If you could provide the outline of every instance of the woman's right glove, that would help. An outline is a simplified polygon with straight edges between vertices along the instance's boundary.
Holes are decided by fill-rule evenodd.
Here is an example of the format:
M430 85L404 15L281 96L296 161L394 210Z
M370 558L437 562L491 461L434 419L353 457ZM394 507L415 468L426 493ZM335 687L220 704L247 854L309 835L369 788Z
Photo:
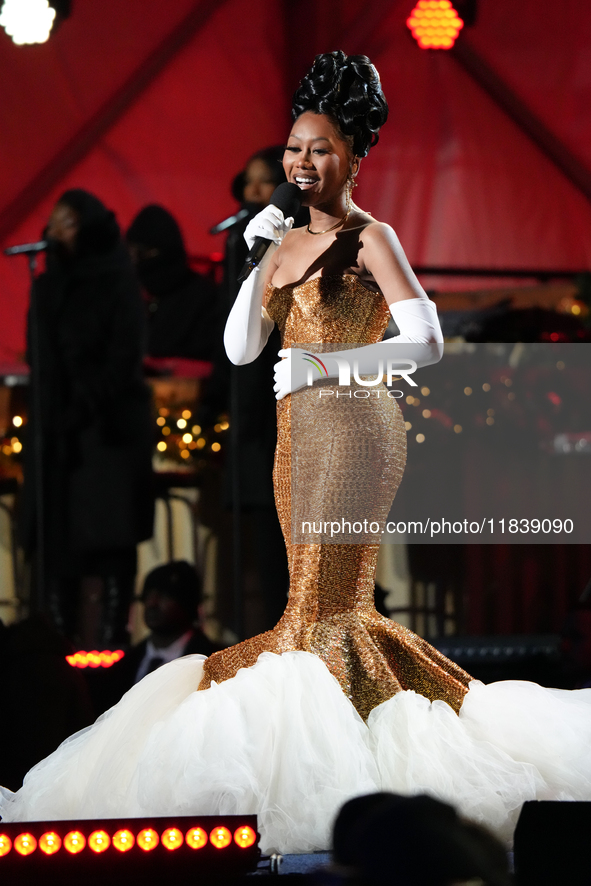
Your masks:
M250 249L258 236L272 241L259 265L252 271L241 287L228 318L224 333L224 344L228 359L237 366L253 362L264 348L274 324L263 307L263 300L267 271L271 257L293 224L293 218L284 219L282 211L271 203L249 222L244 233L244 237Z

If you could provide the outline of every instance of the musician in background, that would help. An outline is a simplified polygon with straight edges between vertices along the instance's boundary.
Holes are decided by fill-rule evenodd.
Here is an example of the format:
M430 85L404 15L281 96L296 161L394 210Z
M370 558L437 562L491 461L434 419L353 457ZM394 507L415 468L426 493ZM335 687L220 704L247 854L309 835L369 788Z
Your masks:
M207 361L213 360L216 337L221 335L219 316L219 298L214 284L205 277L190 268L182 234L178 224L170 212L158 205L148 205L137 214L126 233L127 244L140 281L147 297L148 337L147 354L154 358L185 358Z
M135 581L137 543L151 536L153 520L152 468L152 429L150 395L143 381L142 364L145 329L139 286L113 214L93 195L79 188L64 192L52 211L45 234L52 245L48 251L46 271L34 280L28 330L28 355L31 368L31 398L25 450L24 481L20 527L23 544L37 574L42 571L45 598L37 601L39 609L49 609L57 626L81 649L113 648L127 641L126 624Z
M225 464L224 503L229 508L236 507L249 518L243 525L243 556L252 551L257 582L264 605L264 623L253 627L254 632L273 627L281 616L286 603L289 581L285 546L276 511L272 482L272 472L276 439L276 402L273 391L273 369L281 343L279 331L275 327L261 355L254 362L244 366L232 367L226 356L220 335L213 374L198 420L203 426L212 425L221 412L229 413L231 427L231 450ZM231 189L236 200L249 211L247 216L230 228L226 242L222 296L225 321L239 290L237 279L246 257L248 249L243 234L250 219L268 204L276 187L286 181L282 164L284 146L271 146L255 153L234 180ZM233 374L235 395L231 398L231 380Z

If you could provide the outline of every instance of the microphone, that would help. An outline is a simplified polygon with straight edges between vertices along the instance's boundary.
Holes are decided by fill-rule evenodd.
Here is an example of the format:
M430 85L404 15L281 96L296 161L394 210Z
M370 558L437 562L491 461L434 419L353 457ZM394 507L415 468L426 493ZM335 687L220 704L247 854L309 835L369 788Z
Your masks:
M275 189L271 198L270 203L282 211L284 218L295 217L300 208L302 201L302 193L298 186L292 183L284 182ZM238 278L239 284L245 281L255 267L259 265L272 241L262 237L257 237L246 258L245 264Z
M17 245L4 249L4 254L8 256L19 255L35 254L44 250L47 249L50 244L48 240L40 240L42 241Z
M243 207L235 214L227 218L221 222L210 228L209 233L213 235L220 233L234 226L250 215L250 209Z

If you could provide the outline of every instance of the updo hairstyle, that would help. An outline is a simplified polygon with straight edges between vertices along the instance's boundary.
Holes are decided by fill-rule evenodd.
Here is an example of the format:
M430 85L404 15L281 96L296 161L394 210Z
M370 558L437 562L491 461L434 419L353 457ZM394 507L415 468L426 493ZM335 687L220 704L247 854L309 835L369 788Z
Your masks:
M293 117L295 121L302 113L311 112L329 116L335 123L352 150L354 156L365 157L371 148L378 142L380 129L387 119L388 109L377 70L365 55L347 56L342 50L317 55L311 68L301 81L293 97Z

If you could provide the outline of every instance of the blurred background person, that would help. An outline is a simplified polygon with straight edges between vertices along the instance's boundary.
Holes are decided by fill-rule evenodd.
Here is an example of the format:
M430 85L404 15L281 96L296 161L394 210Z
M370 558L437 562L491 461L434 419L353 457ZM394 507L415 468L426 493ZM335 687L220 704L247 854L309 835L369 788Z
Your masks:
M45 598L36 600L38 608L49 608L57 626L80 648L104 648L125 643L128 611L134 588L137 543L151 536L153 522L151 405L142 374L145 327L139 287L114 216L95 196L79 188L64 192L52 211L45 234L50 241L45 272L34 280L28 328L28 347L32 392L25 459L21 529L26 553L35 558L33 587L39 587L40 571Z
M226 463L223 498L225 505L248 515L248 526L242 525L240 558L246 559L250 553L259 593L263 602L262 623L249 622L249 612L241 629L236 625L236 633L248 636L275 626L284 611L289 583L286 550L276 511L272 481L273 460L276 443L276 402L273 390L273 369L281 343L279 331L275 326L263 351L254 362L243 366L232 366L225 353L220 334L213 375L198 420L204 426L213 425L220 413L228 413L230 422L230 451ZM249 250L243 236L249 220L268 204L276 187L286 181L282 164L284 146L271 146L254 153L234 179L231 188L233 196L249 213L230 228L226 240L222 294L224 323L240 288L237 279ZM308 222L307 209L295 222L300 225ZM233 559L238 555L234 546Z
M333 863L324 876L318 875L318 883L344 883L374 886L465 886L507 886L511 883L507 855L501 843L480 825L460 818L452 806L427 795L404 796L384 792L356 797L343 805L336 819L333 830Z
M147 354L153 358L182 358L211 361L214 354L216 338L220 334L218 294L215 285L204 276L191 269L181 231L174 217L164 208L158 205L148 205L137 214L126 233L128 247L147 300L148 335Z
M203 616L201 580L194 566L186 561L176 560L155 568L146 576L141 596L144 622L150 633L145 639L131 648L124 657L107 670L89 675L97 713L102 712L117 702L125 692L147 675L161 666L182 656L196 653L208 656L222 647L213 642L204 632L201 625Z

